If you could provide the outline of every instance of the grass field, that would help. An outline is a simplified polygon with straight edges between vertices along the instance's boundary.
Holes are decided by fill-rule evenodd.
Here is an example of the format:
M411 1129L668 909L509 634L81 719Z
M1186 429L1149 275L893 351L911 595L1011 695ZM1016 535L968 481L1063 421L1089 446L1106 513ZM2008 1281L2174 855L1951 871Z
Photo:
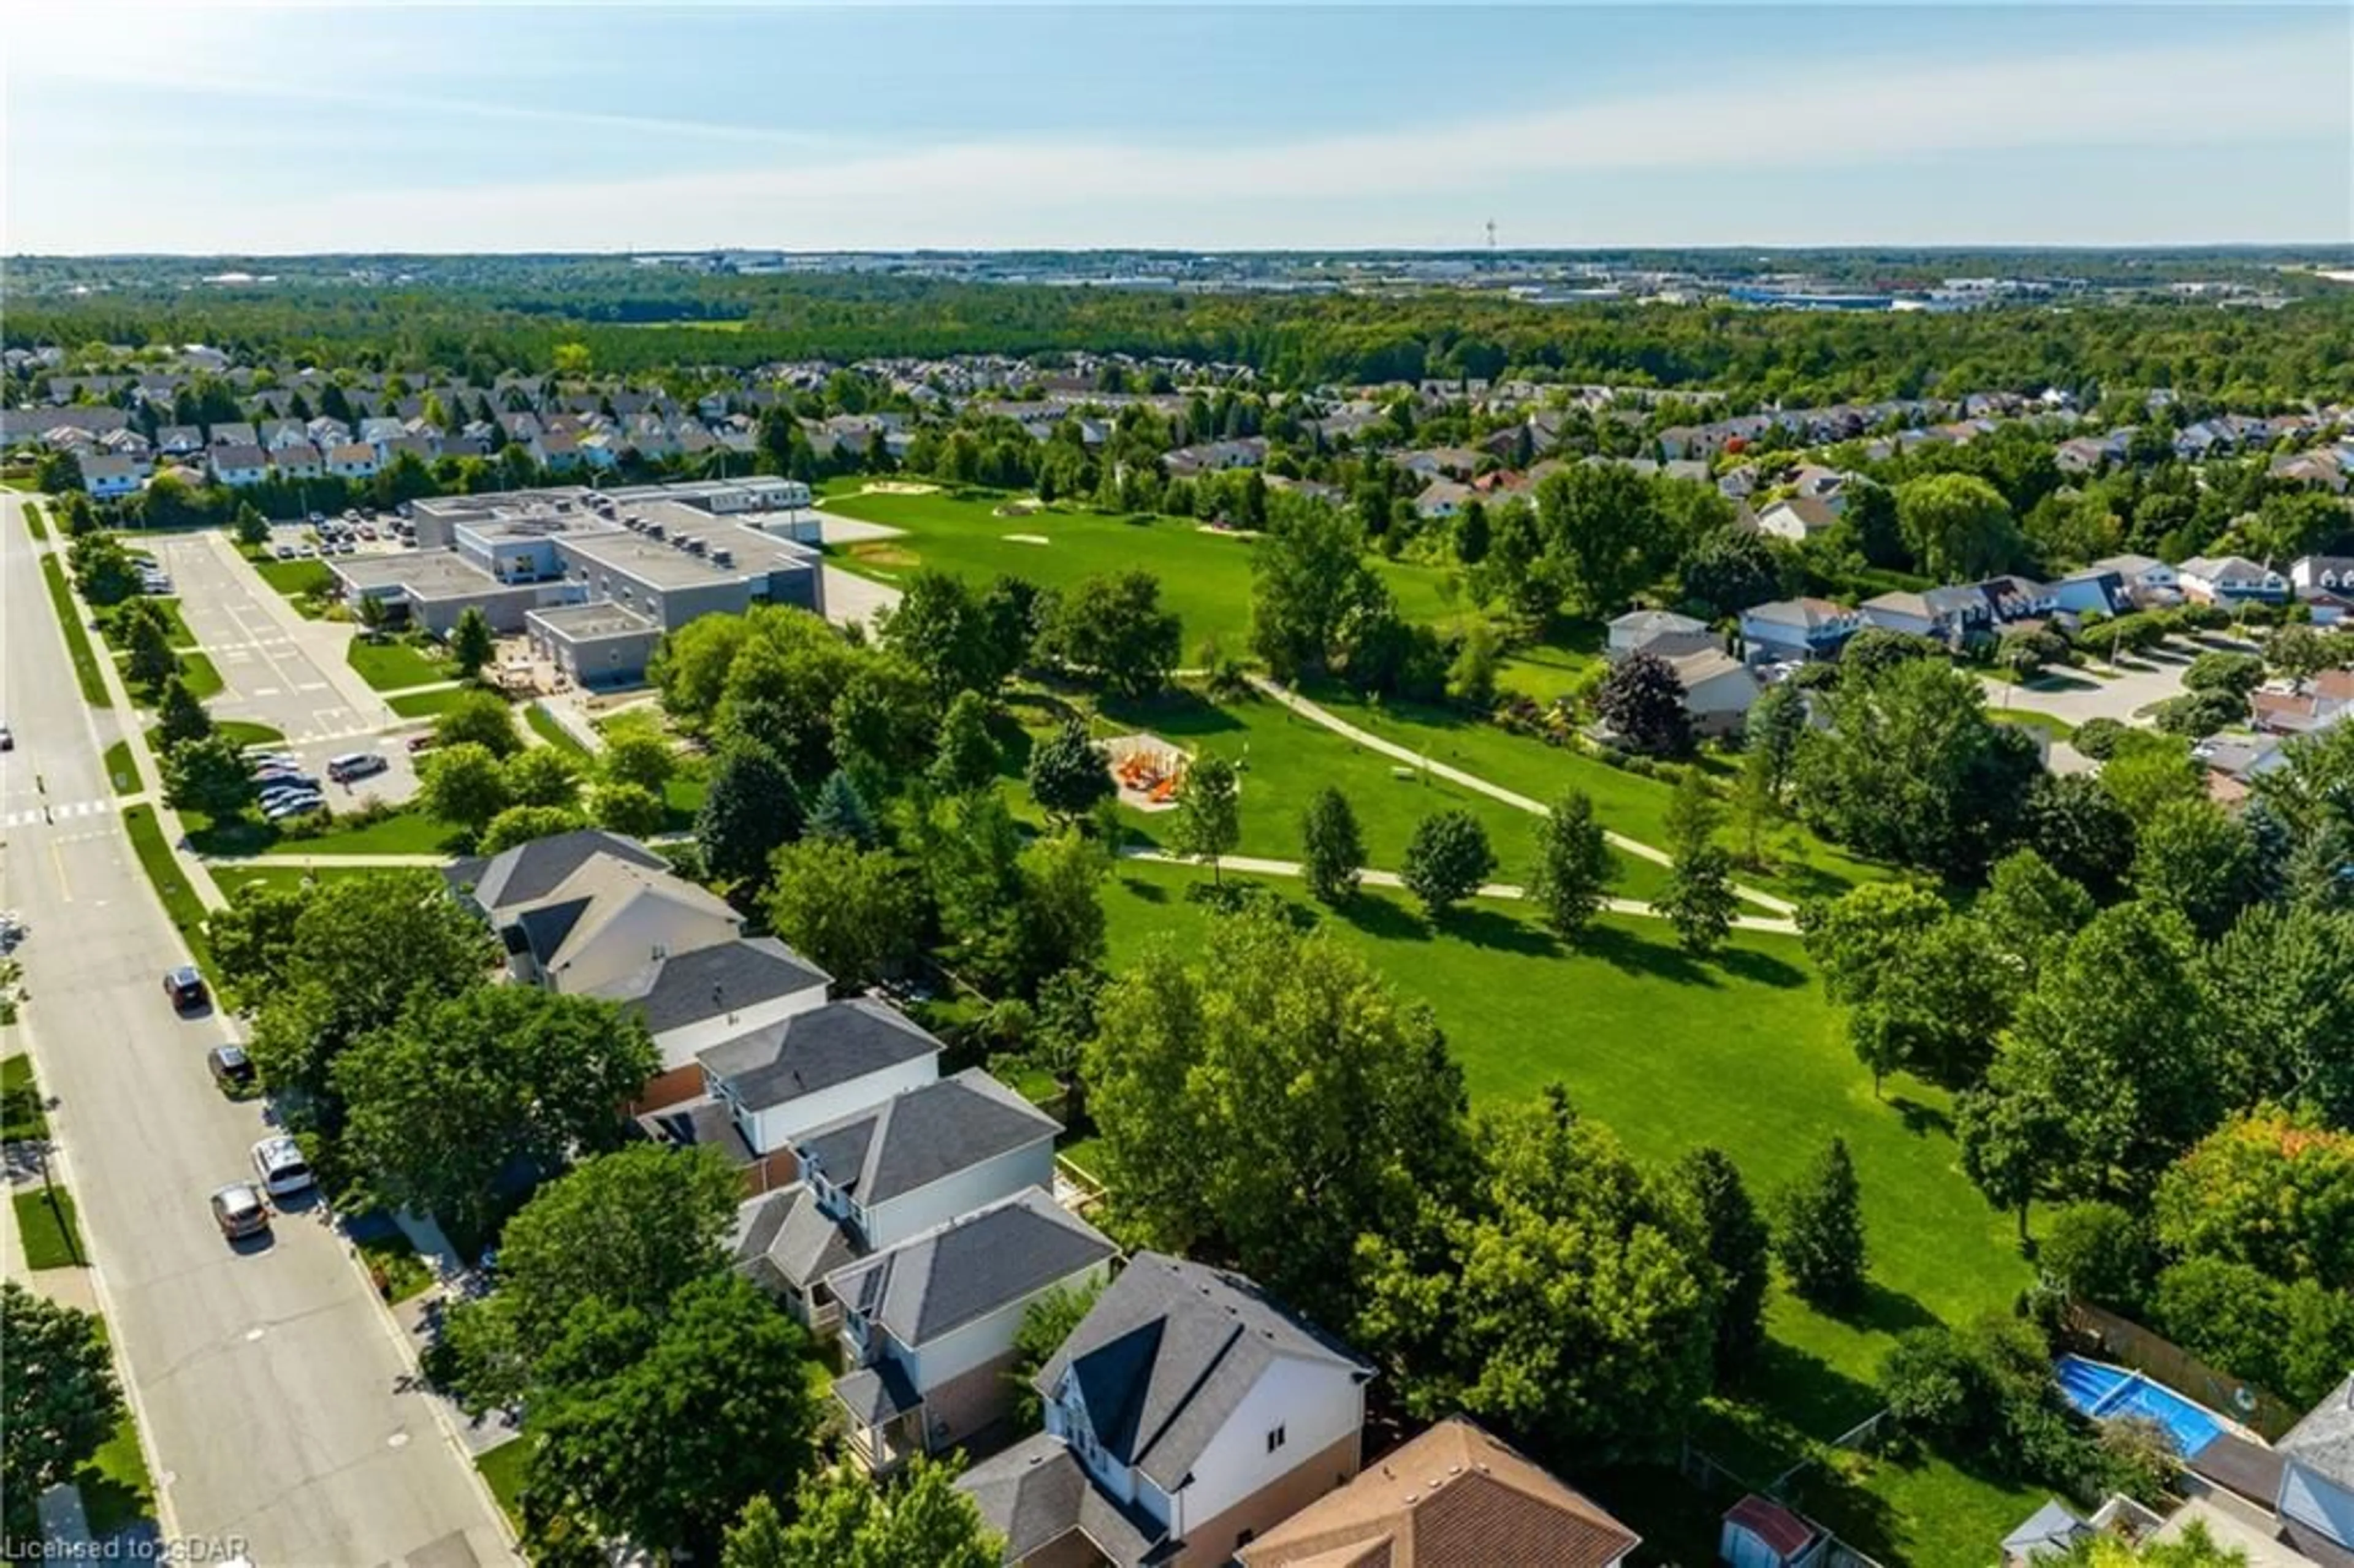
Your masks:
M111 744L103 753L102 765L117 795L137 794L142 788L129 740L121 740Z
M1250 616L1252 542L1246 537L1208 531L1189 518L1127 518L1059 508L1002 517L994 510L1009 499L992 494L971 500L944 493L916 494L843 493L821 503L831 512L905 529L899 537L830 549L830 559L850 570L885 581L895 581L918 567L932 567L981 579L1009 572L1045 587L1066 588L1090 577L1141 567L1161 578L1162 604L1181 618L1188 663L1204 638L1215 636L1225 652L1239 657L1246 649ZM1406 614L1413 619L1436 619L1445 613L1438 573L1429 567L1374 561ZM1024 543L1012 535L1045 538L1046 544Z
M444 662L407 642L392 641L374 641L355 637L347 647L347 662L374 690L391 691L429 684L453 678L451 667Z
M55 556L43 556L40 564L46 586L67 641L79 690L85 703L101 709L111 705L86 627L80 618L64 567Z
M346 826L333 821L325 832L306 837L285 837L275 825L249 817L228 824L216 824L196 813L182 813L192 844L201 853L212 856L445 854L445 845L459 831L454 825L408 808L376 820ZM231 868L216 868L215 881L226 892L239 872Z
M152 1483L133 1418L127 1412L105 1444L75 1475L93 1533L101 1540L156 1513Z
M38 503L28 501L23 504L24 517L30 535L37 541L47 542L50 536L42 508ZM6 481L8 488L29 491L32 487L29 482Z
M69 1192L61 1185L51 1188L35 1188L15 1194L12 1200L22 1248L28 1267L36 1271L84 1266L89 1261L79 1230L75 1206Z
M1320 704L1356 726L1540 801L1548 802L1573 787L1588 794L1604 825L1641 842L1665 847L1665 813L1674 792L1671 783L1620 769L1570 748L1553 746L1449 710L1404 702L1370 704L1344 691L1320 689L1313 694ZM1887 878L1892 869L1857 859L1792 825L1777 830L1769 844L1779 864L1770 872L1741 870L1741 881L1793 898L1836 895L1861 882Z
M387 704L397 715L406 717L419 717L437 715L456 705L472 688L453 685L443 689L415 693L387 698Z
M475 1466L513 1525L521 1528L520 1494L528 1471L531 1441L527 1431L476 1457Z
M44 1140L49 1136L45 1110L30 1057L21 1052L0 1059L0 1141Z
M157 892L167 915L188 945L196 962L211 975L210 956L203 927L206 910L201 899L182 874L152 806L135 805L123 811L123 821L143 871ZM189 821L192 833L200 817Z
M217 696L225 688L225 683L217 669L207 654L200 652L190 652L180 654L180 678L191 694L201 701Z
M525 704L522 715L529 728L549 745L584 761L589 760L593 755L588 747L559 722L538 701Z
M334 581L332 571L326 564L315 559L280 560L249 556L257 571L273 588L292 599L324 594L332 590Z
M1879 1407L1872 1380L1895 1334L1909 1327L2003 1309L2030 1276L2009 1239L2009 1222L1988 1208L1956 1168L1946 1094L1906 1078L1891 1078L1882 1103L1849 1052L1804 949L1794 938L1743 933L1718 961L1699 964L1681 955L1661 921L1606 916L1583 950L1563 948L1518 905L1478 904L1436 933L1400 895L1367 894L1343 913L1317 913L1295 883L1269 885L1291 907L1363 949L1405 999L1428 1003L1463 1068L1474 1106L1527 1099L1550 1082L1564 1083L1579 1108L1610 1126L1638 1158L1663 1163L1704 1142L1726 1150L1761 1197L1792 1179L1831 1134L1846 1139L1860 1173L1872 1257L1872 1294L1850 1319L1833 1319L1778 1293L1771 1304L1769 1344L1743 1393L1749 1410L1703 1435L1709 1448L1763 1479ZM1946 1494L1960 1493L1954 1517L1988 1518L2009 1507L2011 1495L1955 1471L1882 1465L1859 1487L1828 1487L1864 1548L1898 1538L1914 1542L1904 1561L1975 1564L2023 1509L1982 1539L1955 1539L1949 1554L1916 1550L1950 1531ZM1117 870L1106 895L1115 973L1157 932L1192 946L1210 916L1185 895L1206 873L1130 863Z
M216 883L232 900L250 887L288 893L298 892L309 882L323 883L378 874L373 867L328 865L307 867L239 863L216 865L213 869Z
M198 641L185 621L177 598L154 598L143 601L156 607L164 615L166 622L169 644L175 651L194 648ZM127 651L127 644L118 631L118 623L122 611L128 605L141 600L130 600L97 617L102 636L109 647L119 652Z

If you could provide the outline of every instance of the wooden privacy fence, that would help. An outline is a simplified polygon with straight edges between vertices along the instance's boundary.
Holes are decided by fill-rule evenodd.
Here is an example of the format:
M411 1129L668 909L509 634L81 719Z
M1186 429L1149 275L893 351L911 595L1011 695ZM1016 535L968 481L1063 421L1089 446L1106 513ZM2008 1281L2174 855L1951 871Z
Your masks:
M2072 1300L2066 1311L2065 1326L2087 1353L2127 1366L2273 1440L2294 1425L2303 1413L2265 1390L2212 1367L2144 1326L2088 1303Z

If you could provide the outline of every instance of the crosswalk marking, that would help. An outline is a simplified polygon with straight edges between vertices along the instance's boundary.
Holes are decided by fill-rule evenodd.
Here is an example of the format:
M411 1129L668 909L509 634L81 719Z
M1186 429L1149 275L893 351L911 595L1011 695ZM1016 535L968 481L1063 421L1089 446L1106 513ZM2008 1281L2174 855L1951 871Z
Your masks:
M46 809L36 808L13 811L0 819L0 827L12 828L59 821L111 812L113 805L111 800L96 800L56 804Z

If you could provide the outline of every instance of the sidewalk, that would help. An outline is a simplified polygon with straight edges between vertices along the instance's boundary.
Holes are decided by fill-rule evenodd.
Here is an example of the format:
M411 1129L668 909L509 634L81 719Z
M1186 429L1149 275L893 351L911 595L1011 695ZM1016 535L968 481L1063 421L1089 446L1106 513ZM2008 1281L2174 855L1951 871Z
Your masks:
M50 1301L97 1315L99 1308L93 1277L89 1266L33 1270L25 1258L14 1200L19 1193L38 1192L43 1185L37 1171L11 1158L5 1172L7 1203L0 1203L0 1277L16 1282Z
M1256 689L1298 714L1363 747L1534 815L1547 815L1547 807L1527 797L1363 730L1270 678L1253 673L1249 678ZM1671 864L1671 857L1663 850L1606 830L1607 842L1625 853L1663 865ZM1738 896L1787 918L1796 915L1796 906L1788 901L1737 883L1733 889ZM1768 928L1795 929L1794 924Z

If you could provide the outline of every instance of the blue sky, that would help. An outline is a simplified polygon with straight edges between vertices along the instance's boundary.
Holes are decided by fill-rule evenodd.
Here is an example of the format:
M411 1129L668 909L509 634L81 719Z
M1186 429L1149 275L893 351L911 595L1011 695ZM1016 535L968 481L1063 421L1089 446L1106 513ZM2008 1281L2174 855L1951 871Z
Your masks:
M1304 5L1221 7L511 5L356 7L17 0L8 24L5 247L9 252L620 249L726 245L818 249L1160 245L1197 249L1470 246L1491 217L1505 245L2346 242L2354 238L2354 9L2345 5Z

